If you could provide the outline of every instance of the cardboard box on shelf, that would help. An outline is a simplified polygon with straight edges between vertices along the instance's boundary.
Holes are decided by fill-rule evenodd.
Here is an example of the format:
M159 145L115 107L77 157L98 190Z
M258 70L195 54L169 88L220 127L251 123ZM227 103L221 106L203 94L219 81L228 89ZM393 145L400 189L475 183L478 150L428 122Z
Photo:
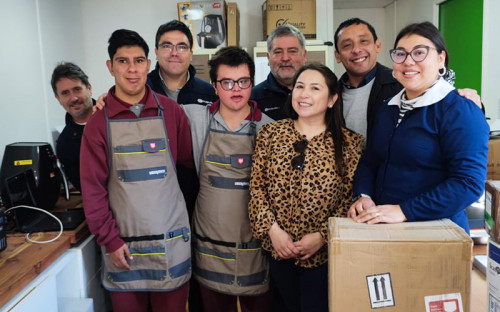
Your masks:
M190 29L193 35L194 44L193 48L212 49L224 47L226 46L226 25L225 2L223 0L219 1L195 1L177 2L179 21L184 22Z
M500 245L497 243L490 240L488 244L488 253L486 271L487 283L488 299L487 306L489 307L487 311L490 312L496 312L500 310Z
M239 46L240 38L239 12L237 5L237 3L232 2L228 2L227 5L227 46Z
M196 77L201 79L209 83L210 83L210 79L208 62L211 58L211 54L207 53L203 53L205 54L193 54L191 64L195 67L196 71Z
M352 312L377 310L382 311L446 311L469 312L470 306L472 251L472 241L464 230L448 219L423 222L408 222L396 224L359 224L349 218L330 218L329 223L329 312ZM450 306L454 309L444 309Z
M488 170L487 173L487 179L490 180L500 180L500 141L499 137L494 139L490 139L489 142L488 164L487 165Z
M284 24L290 24L298 28L304 35L306 39L316 39L316 0L267 0L262 6L264 41L267 37L277 26Z
M492 240L496 242L500 242L500 181L496 180L487 180L485 186L485 199L484 222L484 227L486 231L489 235Z

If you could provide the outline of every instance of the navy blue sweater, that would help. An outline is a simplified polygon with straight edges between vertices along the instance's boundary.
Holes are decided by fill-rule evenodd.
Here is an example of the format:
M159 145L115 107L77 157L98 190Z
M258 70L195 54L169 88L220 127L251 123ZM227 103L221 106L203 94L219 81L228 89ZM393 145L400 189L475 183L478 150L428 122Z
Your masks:
M367 144L366 151L356 171L354 182L354 194L370 194L377 205L390 204L399 204L408 221L419 221L449 218L469 233L468 221L465 209L482 195L486 178L488 149L489 127L481 110L472 102L460 96L454 89L436 103L426 106L416 108L405 116L397 128L399 108L397 105L384 105L379 112Z

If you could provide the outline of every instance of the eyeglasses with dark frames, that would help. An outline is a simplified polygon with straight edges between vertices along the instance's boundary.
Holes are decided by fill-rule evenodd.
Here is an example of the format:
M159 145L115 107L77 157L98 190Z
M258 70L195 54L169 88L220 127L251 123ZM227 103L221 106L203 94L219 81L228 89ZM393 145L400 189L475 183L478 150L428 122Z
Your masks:
M293 144L293 147L296 153L300 153L300 154L294 157L291 161L292 168L300 170L304 169L305 153L308 143L306 140L301 140L303 141L298 141Z
M240 89L247 89L251 86L252 82L250 78L248 77L244 77L237 80L227 79L223 79L215 81L218 82L221 86L223 90L228 91L232 90L237 83Z
M176 45L169 43L163 43L159 45L159 48L168 50L171 54L174 50L174 49L179 53L184 53L189 51L190 49L190 48L187 44L183 43L178 44Z
M397 64L401 64L405 62L408 56L410 55L412 59L416 62L421 62L425 60L428 54L430 49L435 49L436 51L436 48L428 46L422 45L420 45L415 47L409 52L401 48L393 49L390 50L390 56L393 62Z

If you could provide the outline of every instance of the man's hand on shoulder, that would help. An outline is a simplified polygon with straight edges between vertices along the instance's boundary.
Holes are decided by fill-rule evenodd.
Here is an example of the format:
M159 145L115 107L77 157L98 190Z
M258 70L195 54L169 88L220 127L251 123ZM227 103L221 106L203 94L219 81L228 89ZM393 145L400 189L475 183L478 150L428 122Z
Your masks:
M482 105L480 97L476 89L465 88L463 89L457 89L458 94L472 101L481 109L483 109L483 105Z
M103 93L103 94L99 96L96 102L96 106L95 104L92 109L94 114L97 110L103 110L105 106L105 100L107 96L107 93Z

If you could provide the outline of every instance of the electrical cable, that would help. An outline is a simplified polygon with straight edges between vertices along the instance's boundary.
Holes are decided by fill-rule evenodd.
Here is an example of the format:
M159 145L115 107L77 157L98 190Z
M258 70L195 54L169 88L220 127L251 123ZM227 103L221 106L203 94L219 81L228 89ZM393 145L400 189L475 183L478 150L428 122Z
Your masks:
M43 241L37 241L33 240L29 237L31 233L27 233L26 235L26 239L28 242L40 244L44 244L53 242L59 238L62 235L63 231L63 225L59 218L56 217L56 216L49 212L43 209L35 207L23 205L19 205L7 209L5 212L6 213L14 209L24 208L36 210L40 211L47 214L53 218L59 223L60 229L58 235L54 238L49 240Z

